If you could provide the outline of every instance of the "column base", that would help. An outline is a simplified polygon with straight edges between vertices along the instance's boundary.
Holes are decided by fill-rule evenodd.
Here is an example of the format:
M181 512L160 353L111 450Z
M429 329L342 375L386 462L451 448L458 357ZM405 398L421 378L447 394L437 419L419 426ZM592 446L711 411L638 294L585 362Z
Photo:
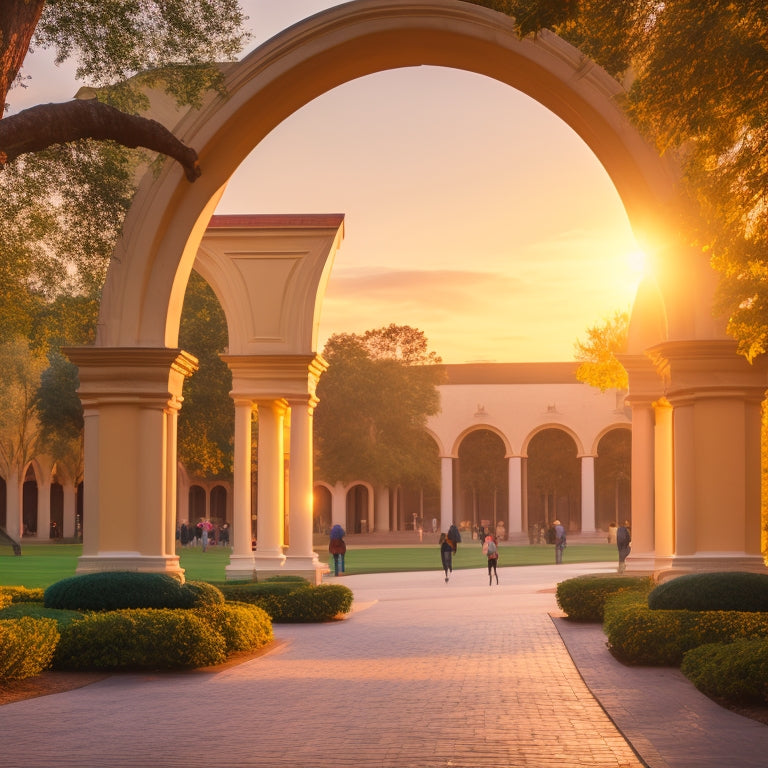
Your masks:
M229 563L225 568L225 578L227 581L234 580L247 580L249 581L254 579L255 571L254 559L253 555L237 555L231 554Z
M762 555L751 555L746 553L732 552L701 552L694 555L663 557L657 558L655 562L655 577L660 583L688 573L703 572L749 571L764 573L768 572Z
M149 556L143 555L138 552L110 552L92 556L80 556L76 570L77 575L90 573L124 571L148 573L163 573L179 579L183 584L185 580L184 571L180 566L179 556Z
M301 576L316 585L321 583L323 575L330 572L330 567L327 563L321 562L316 554L313 556L287 556L281 572L282 575L290 575Z
M636 576L652 574L656 571L658 567L656 558L654 552L637 553L631 552L626 561L626 568L624 572L627 575L632 575ZM618 569L618 553L617 555L617 571Z

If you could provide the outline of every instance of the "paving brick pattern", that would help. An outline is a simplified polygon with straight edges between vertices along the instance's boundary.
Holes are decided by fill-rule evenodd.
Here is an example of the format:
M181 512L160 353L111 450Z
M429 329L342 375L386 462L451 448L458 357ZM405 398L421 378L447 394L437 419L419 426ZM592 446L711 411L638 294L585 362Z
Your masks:
M78 690L0 707L0 730L3 734L0 762L5 768L136 768L140 766L250 768L500 768L504 766L532 768L637 768L642 762L589 691L572 661L548 612L556 609L552 590L557 581L592 567L500 569L501 586L488 587L484 571L457 571L448 585L439 573L347 578L355 593L358 610L345 621L330 624L277 626L278 645L266 655L217 673L119 675Z

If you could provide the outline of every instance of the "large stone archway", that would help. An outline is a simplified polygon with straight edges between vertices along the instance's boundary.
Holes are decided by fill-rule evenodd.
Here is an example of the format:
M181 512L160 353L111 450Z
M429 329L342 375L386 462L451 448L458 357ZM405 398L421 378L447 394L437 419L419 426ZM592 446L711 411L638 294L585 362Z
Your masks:
M135 199L108 272L95 349L72 353L80 368L86 419L87 520L83 568L115 567L126 540L131 541L130 564L151 569L179 569L171 553L175 455L175 413L180 404L183 377L190 374L194 364L176 348L183 294L201 239L228 179L247 155L281 121L315 97L344 82L386 69L422 65L452 67L486 75L524 92L558 115L588 144L613 180L637 237L655 265L654 290L662 307L648 322L644 313L633 318L634 338L643 338L629 366L633 405L644 413L643 446L654 444L651 404L666 392L670 407L684 409L685 417L673 425L675 473L671 498L642 498L647 524L645 537L650 552L655 542L654 506L672 517L663 534L673 541L670 556L693 560L719 540L726 548L707 560L753 565L759 558L759 452L755 451L764 376L747 367L710 313L714 273L677 236L677 171L672 159L661 159L630 125L620 109L622 88L575 48L545 31L535 39L519 40L510 17L457 0L361 0L328 10L286 30L225 71L228 97L213 96L202 109L185 114L173 131L198 151L204 175L190 186L177 166L167 162L158 177L146 177ZM721 515L707 499L731 500L731 535L718 537ZM112 519L136 519L136 532L109 534ZM123 494L126 458L131 466L128 483L137 483L141 464L143 490ZM652 488L656 454L645 450L645 477ZM729 418L727 448L719 448L718 424L723 416ZM728 457L729 478L717 477L718 459ZM643 353L654 345L653 364Z

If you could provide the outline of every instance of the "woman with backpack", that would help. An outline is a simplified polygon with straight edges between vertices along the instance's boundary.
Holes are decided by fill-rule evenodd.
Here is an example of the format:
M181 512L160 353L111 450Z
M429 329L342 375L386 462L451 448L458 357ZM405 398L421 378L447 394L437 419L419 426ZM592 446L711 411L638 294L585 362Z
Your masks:
M492 578L495 576L497 586L499 582L497 572L498 550L497 545L492 535L488 535L485 539L483 547L483 551L487 558L488 565L489 585L490 587L493 583Z

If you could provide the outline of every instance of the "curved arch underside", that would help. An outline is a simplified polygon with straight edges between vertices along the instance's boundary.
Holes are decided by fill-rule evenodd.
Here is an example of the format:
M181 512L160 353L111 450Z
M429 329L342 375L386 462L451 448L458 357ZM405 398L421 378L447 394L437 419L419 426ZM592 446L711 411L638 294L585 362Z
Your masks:
M559 116L587 143L608 172L624 204L638 240L667 263L670 252L686 264L688 299L666 300L670 336L680 338L712 335L710 314L699 309L712 290L691 290L706 283L707 277L692 276L690 257L680 253L666 221L676 206L676 166L658 155L629 124L620 107L623 91L618 83L572 46L545 30L537 39L518 39L513 20L503 14L456 0L359 0L321 13L287 29L226 70L228 97L212 97L201 110L188 112L175 127L175 134L198 151L204 175L191 185L176 166L168 162L158 178L145 178L129 213L105 285L97 346L176 347L183 294L199 243L228 179L254 147L287 117L318 96L345 82L387 69L431 65L462 69L493 78L524 92ZM662 296L675 283L675 274L660 271L657 278Z

